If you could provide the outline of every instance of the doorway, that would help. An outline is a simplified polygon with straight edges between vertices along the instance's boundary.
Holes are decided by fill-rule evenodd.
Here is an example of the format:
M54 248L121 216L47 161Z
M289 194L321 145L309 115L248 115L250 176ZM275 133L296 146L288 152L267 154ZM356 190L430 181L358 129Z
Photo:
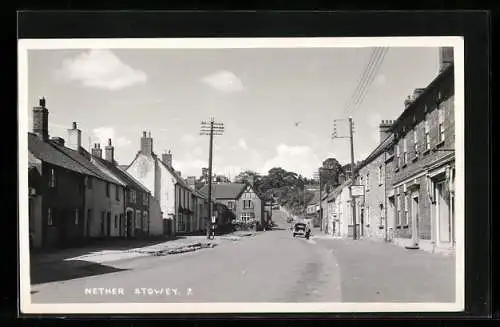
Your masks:
M127 211L126 216L126 236L128 237L132 237L133 235L133 215L132 211Z
M108 236L108 238L111 234L111 213L109 212L107 212L106 223L106 236Z
M412 198L411 214L412 222L412 237L414 245L418 245L419 243L419 199L418 194L414 194Z
M449 202L446 196L445 184L444 181L439 181L441 182L436 183L436 196L437 212L439 232L439 242L443 243L447 243L451 242L451 236L452 232L451 227L452 229L450 218L450 211Z

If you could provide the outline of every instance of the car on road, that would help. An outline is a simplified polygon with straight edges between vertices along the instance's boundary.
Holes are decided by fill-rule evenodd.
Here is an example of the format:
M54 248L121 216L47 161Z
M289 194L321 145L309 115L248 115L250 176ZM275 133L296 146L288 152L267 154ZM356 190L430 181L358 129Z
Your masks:
M293 237L300 236L308 238L310 234L310 228L307 223L303 222L298 222L294 224L292 234L293 232Z

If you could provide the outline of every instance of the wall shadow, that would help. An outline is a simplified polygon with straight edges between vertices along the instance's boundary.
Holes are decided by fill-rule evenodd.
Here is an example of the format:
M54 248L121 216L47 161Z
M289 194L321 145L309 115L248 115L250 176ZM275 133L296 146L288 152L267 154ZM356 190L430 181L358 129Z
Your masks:
M105 274L113 273L128 270L126 269L120 269L96 263L92 263L79 260L73 260L71 261L62 261L58 263L47 265L32 266L30 270L31 282L32 285L37 284L69 280L86 277Z

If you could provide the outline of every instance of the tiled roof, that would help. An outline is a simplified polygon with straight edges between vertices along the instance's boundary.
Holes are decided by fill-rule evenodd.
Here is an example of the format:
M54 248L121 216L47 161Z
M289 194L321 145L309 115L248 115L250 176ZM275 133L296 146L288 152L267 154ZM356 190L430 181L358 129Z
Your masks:
M75 161L83 167L92 172L96 176L101 179L108 182L116 184L117 182L112 178L108 176L86 158L76 151L72 149L56 144L52 142L51 144L60 151Z
M247 185L242 183L223 183L219 184L212 184L212 196L218 199L235 199L243 192ZM198 191L202 194L208 195L208 185L206 185Z
M134 189L149 193L149 190L138 181L129 174L117 166L116 163L112 163L109 161L101 158L93 157L96 161L106 167L112 174L116 175L119 179L123 181L124 184Z
M53 144L44 141L36 135L28 132L28 148L31 153L37 158L41 160L50 164L64 168L68 170L76 172L81 174L88 175L95 177L100 177L96 173L84 167L70 157L65 154L54 147Z

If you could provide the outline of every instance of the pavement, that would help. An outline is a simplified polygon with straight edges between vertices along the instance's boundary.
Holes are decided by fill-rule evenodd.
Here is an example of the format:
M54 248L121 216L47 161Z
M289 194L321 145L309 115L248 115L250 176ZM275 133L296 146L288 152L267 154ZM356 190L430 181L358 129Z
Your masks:
M179 255L141 255L121 260L95 262L80 269L67 269L75 273L64 278L32 284L32 302L37 303L80 303L167 302L372 302L455 302L454 258L437 255L418 250L408 250L390 244L363 240L356 241L324 237L320 231L313 229L311 240L293 238L286 222L286 213L273 211L273 218L278 224L277 228L245 237L241 234L215 238L217 246L204 250L187 252ZM135 253L153 253L164 250L167 245L156 244L131 251ZM46 272L51 276L61 274L61 265L45 265L55 270ZM202 241L192 238L179 247Z

